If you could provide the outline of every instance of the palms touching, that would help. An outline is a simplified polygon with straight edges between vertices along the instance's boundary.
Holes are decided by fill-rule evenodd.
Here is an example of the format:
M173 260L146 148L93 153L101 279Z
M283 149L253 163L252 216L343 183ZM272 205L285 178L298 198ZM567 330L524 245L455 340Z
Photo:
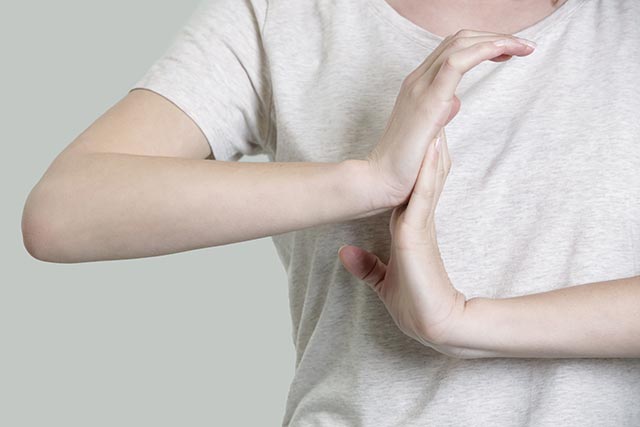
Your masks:
M434 219L436 206L451 166L444 129L441 129L436 139L429 145L408 203L395 207L391 215L390 228L392 243L388 264L384 264L376 255L356 246L343 246L339 251L339 258L346 269L357 278L365 282L379 297L401 331L412 338L445 354L456 356L458 350L446 345L446 339L463 315L466 297L452 285L443 264L437 243ZM440 142L439 151L435 146L438 138Z

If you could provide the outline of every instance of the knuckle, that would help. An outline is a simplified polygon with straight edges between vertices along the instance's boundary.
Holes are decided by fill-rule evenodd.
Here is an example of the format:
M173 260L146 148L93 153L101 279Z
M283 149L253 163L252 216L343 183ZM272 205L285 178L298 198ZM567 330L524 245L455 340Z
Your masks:
M427 86L424 81L418 81L413 85L409 88L408 93L410 99L413 100L414 104L419 105L424 105L425 103L427 91Z
M417 69L415 70L414 70L410 73L402 80L401 85L401 89L406 90L410 88L414 84L416 77L416 73Z
M411 96L414 97L420 96L424 91L425 87L424 81L420 80L416 80L408 87L408 91Z
M468 29L460 29L455 33L455 37L468 37L472 36L472 31Z
M361 279L362 280L367 281L375 277L375 276L377 272L378 262L379 262L377 258L376 258L374 262L374 264L371 268Z
M453 54L446 57L441 66L441 69L445 72L449 72L453 70L456 70L456 66L457 66L455 54Z
M466 43L464 39L460 38L455 38L449 43L449 47L452 48L457 49L455 50L465 47L465 46Z

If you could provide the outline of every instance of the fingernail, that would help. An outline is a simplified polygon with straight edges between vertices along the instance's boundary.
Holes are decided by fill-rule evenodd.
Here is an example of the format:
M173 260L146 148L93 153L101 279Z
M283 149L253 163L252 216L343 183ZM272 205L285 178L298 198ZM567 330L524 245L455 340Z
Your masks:
M345 245L347 244L340 246L337 252L339 253L342 248L348 245Z
M520 42L529 46L532 48L536 48L537 46L537 44L533 41L527 39L516 37L516 39Z
M501 39L494 41L494 43L497 46L503 46L508 44L515 45L516 41L512 39Z
M515 46L518 44L523 44L530 47L533 49L538 45L535 42L528 40L516 37L513 38L501 39L494 41L494 44L497 46L511 45Z
M435 148L438 153L440 150L441 140L440 136L438 136L435 143Z

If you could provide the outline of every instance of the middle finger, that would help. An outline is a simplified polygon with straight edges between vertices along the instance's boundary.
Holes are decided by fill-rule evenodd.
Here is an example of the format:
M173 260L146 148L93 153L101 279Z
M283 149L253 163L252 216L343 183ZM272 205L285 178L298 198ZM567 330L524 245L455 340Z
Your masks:
M455 53L479 43L502 40L506 40L505 50L501 56L506 54L510 56L515 55L520 56L524 56L532 53L534 49L517 38L512 36L496 34L498 35L475 36L469 37L462 37L451 40L440 53L434 57L429 67L424 69L423 73L419 75L418 79L426 78L427 82L431 82L442 64L446 59Z
M421 76L425 71L429 69L434 62L439 58L443 50L449 47L451 43L454 39L463 38L483 37L508 38L510 37L515 39L524 40L508 34L463 29L454 34L447 36L433 52L420 64L415 71L416 76Z

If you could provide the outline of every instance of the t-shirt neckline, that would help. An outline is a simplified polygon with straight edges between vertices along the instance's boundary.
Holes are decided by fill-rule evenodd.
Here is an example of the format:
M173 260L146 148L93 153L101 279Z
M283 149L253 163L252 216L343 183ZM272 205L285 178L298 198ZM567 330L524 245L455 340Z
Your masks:
M414 23L400 14L385 0L365 0L379 17L388 22L398 30L424 46L431 47L435 47L445 39L433 33ZM513 34L515 36L529 39L535 41L540 36L553 26L569 18L586 0L566 0L563 4L558 7L554 12L531 25Z

